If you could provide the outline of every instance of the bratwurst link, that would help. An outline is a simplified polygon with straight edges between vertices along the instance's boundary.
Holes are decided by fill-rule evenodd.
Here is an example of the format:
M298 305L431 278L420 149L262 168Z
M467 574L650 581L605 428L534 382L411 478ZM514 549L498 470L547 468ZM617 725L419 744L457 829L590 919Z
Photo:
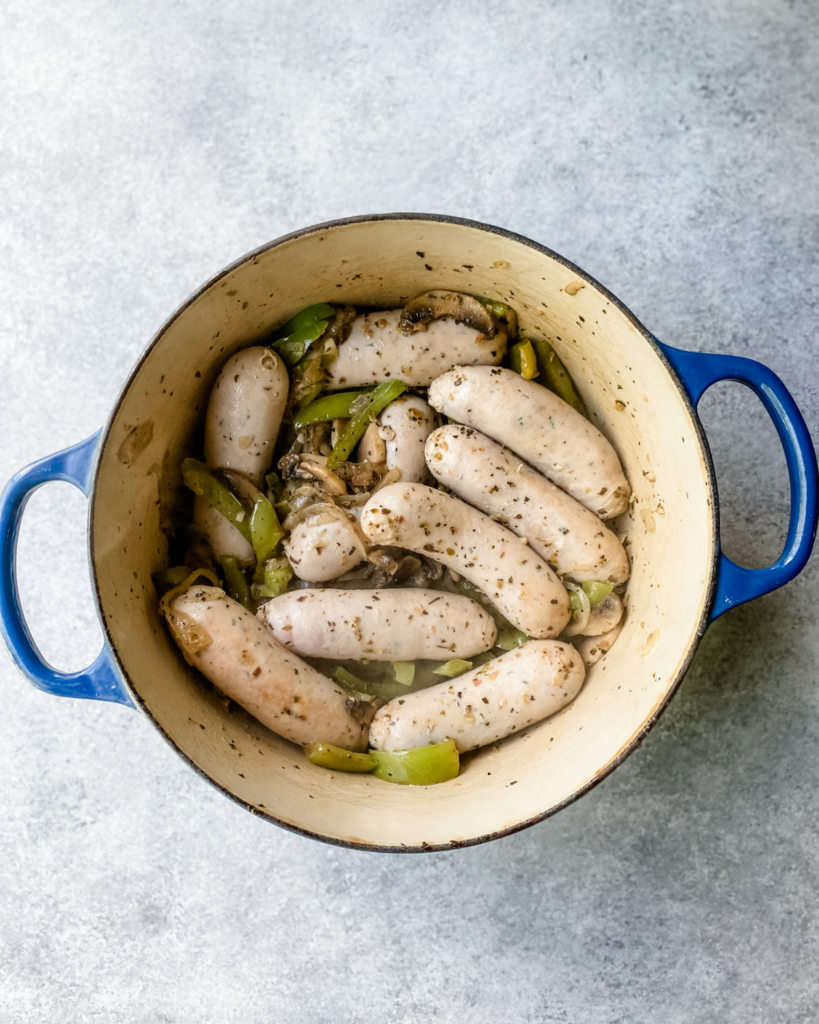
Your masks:
M366 557L365 549L351 521L344 511L328 502L310 506L306 519L293 528L289 538L283 544L284 551L297 577L308 582L324 582L339 576L361 563Z
M426 482L430 479L425 460L424 447L428 435L435 429L437 417L434 411L422 398L411 394L401 396L390 403L380 416L382 430L386 434L385 457L387 470L398 469L401 482Z
M349 337L339 346L337 359L327 368L327 388L333 390L378 383L385 379L398 379L412 386L427 386L439 375L454 366L483 364L494 365L500 362L505 352L506 334L500 328L490 340L475 329L450 318L432 321L426 330L415 333L407 333L398 326L403 310L393 309L359 316L352 322Z
M205 422L204 451L206 463L211 467L237 471L248 477L256 486L260 486L271 464L290 386L287 371L280 357L268 348L257 346L240 351L226 362L211 391Z
M437 378L429 388L428 401L435 409L461 423L475 428L509 448L603 520L625 512L631 491L615 451L610 442L584 417L556 395L535 381L524 379L512 370L497 367L465 366L450 371Z
M478 603L466 597L418 588L367 590L313 589L284 594L264 604L256 614L282 645L304 656L345 660L398 661L468 658L491 649L498 634L494 620Z
M471 427L448 425L434 431L426 442L426 461L436 479L467 502L501 522L516 534L527 539L532 549L551 565L560 575L576 581L593 580L619 585L629 577L629 567L626 552L616 535L592 512L530 467L511 451Z
M459 751L464 752L495 741L553 714L572 700L580 690L585 676L583 661L571 645L556 641L532 640L479 668L453 679L390 701L377 712L370 726L370 747L382 750L412 749L453 739Z
M368 729L350 711L349 695L327 678L278 643L271 633L253 614L216 587L194 586L173 599L167 613L170 622L175 615L191 621L211 639L207 645L186 657L190 664L199 670L223 693L238 703L263 724L286 739L302 744L320 737L325 741L352 750L365 749Z
M436 489L419 484L396 483L385 487L369 499L361 515L361 527L372 543L402 547L433 558L461 575L481 589L498 609L516 626L530 636L544 638L556 636L568 622L570 614L567 593L552 569L527 544L504 527L459 500Z

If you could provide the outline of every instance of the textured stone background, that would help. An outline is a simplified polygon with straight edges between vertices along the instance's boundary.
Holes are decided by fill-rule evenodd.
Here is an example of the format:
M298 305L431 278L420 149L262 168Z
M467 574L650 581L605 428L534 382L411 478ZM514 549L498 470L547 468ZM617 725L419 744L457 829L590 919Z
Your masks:
M293 228L352 214L406 210L452 213L505 226L552 246L608 285L661 339L682 347L755 356L772 366L792 389L813 431L817 429L818 6L810 0L692 0L688 2L341 2L5 0L0 15L0 477L94 432L102 423L128 371L156 328L194 288L238 255ZM819 1018L819 703L816 558L795 584L720 619L708 633L680 693L642 748L594 792L555 818L512 838L457 853L402 858L324 847L256 820L195 777L138 715L119 707L55 699L34 691L0 651L0 1020L12 1022L282 1022L565 1022L571 1024L814 1022ZM84 501L67 485L51 485L31 500L20 545L23 598L36 637L59 667L80 668L100 645L84 560ZM784 538L788 499L783 456L756 399L736 385L721 385L700 406L718 464L727 551L751 566L775 558Z

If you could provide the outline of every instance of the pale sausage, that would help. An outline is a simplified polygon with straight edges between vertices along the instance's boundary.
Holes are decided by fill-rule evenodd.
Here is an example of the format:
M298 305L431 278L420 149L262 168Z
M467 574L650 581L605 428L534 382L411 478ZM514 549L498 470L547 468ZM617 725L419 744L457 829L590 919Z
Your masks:
M362 562L366 557L365 548L350 519L341 509L331 503L323 503L310 508L308 516L293 529L289 537L283 543L284 551L297 577L308 582L322 582L336 578Z
M428 400L434 408L461 423L474 427L509 448L587 508L603 519L611 518L625 511L631 491L617 455L610 442L583 416L546 388L534 381L524 379L512 370L497 367L473 366L452 370L435 379L429 390Z
M479 604L467 597L418 588L368 590L314 589L284 594L265 603L256 614L282 645L304 656L345 660L408 661L423 659L466 659L492 648L498 632L493 619Z
M234 470L243 474L260 487L270 466L288 396L289 382L287 371L280 357L270 349L259 345L240 351L226 362L211 391L205 422L204 453L206 462L213 468Z
M477 669L453 679L390 701L376 713L370 727L370 747L381 750L405 750L441 743L452 738L461 753L496 741L555 713L574 698L583 684L585 673L582 659L571 645L555 641L532 640Z
M630 576L627 555L619 539L597 516L525 463L520 457L471 427L448 425L435 430L426 442L426 461L435 478L466 501L501 522L518 535L527 539L531 547L562 576L577 581L593 580L620 585Z
M238 703L263 724L284 738L296 743L324 741L349 749L361 750L366 746L366 727L350 712L349 696L340 687L279 644L253 614L216 587L194 586L173 599L166 614L173 633L177 635L174 618L195 624L200 640L211 641L193 653L183 651L188 662L200 671L226 695Z
M335 390L377 383L390 379L398 379L412 386L427 386L438 376L455 365L496 365L503 358L506 342L505 332L499 328L493 338L487 339L478 331L449 317L432 321L424 332L406 333L397 325L403 310L395 309L359 315L352 323L349 337L339 346L337 359L327 368L327 389Z
M435 429L436 415L427 402L415 395L402 395L389 404L381 415L382 433L386 435L386 464L388 470L399 469L401 482L425 482L430 478L425 459L424 448L428 436Z
M527 544L504 527L459 500L436 489L417 483L397 483L385 487L369 499L361 516L361 527L372 543L399 546L430 557L456 571L482 590L492 602L511 622L530 636L545 638L556 636L569 620L568 595L554 572Z
M243 565L253 565L256 557L252 546L232 522L224 516L203 497L196 495L194 502L194 523L199 534L206 540L217 559L226 556L234 557Z
M604 656L612 647L622 631L623 625L621 621L609 631L599 636L585 638L575 643L576 648L581 657L586 668L590 668L604 657Z

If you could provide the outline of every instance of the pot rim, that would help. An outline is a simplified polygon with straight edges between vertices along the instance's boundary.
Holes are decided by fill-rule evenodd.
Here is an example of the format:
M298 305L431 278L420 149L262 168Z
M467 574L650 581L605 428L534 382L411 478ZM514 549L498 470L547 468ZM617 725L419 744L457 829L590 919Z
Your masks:
M213 787L251 813L293 833L343 848L384 853L431 853L471 847L514 834L545 820L575 802L603 781L638 748L664 712L682 682L707 627L715 596L719 553L720 519L715 469L706 436L690 395L656 339L621 300L588 273L550 248L512 231L474 220L447 215L400 212L353 216L320 223L285 234L247 253L225 267L192 293L165 321L143 351L123 385L101 432L89 494L88 538L90 575L94 600L106 642L133 703L151 722L162 737L183 761ZM709 480L713 536L711 562L702 614L680 668L668 687L660 704L635 735L599 773L567 798L543 812L507 828L468 839L439 844L386 846L339 839L321 834L280 819L250 803L211 777L184 752L150 711L134 687L107 624L102 608L94 547L94 530L96 511L96 491L103 449L108 443L113 424L126 395L149 355L178 318L217 282L256 257L295 239L344 226L372 222L413 220L457 225L500 236L526 246L564 266L596 289L626 317L663 363L691 416Z

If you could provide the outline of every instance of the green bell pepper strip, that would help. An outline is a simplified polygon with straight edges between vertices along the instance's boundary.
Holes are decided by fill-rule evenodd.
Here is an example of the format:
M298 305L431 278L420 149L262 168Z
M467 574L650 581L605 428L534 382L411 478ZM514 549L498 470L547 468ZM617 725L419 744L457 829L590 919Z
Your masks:
M415 662L402 661L393 663L394 674L396 683L404 687L408 687L412 685L415 677Z
M339 684L350 692L373 697L379 697L387 701L406 692L407 687L395 682L383 682L364 680L350 672L342 666L335 668L334 677Z
M303 357L312 344L323 335L327 327L327 319L335 314L335 308L325 303L320 303L303 309L283 325L276 333L269 346L278 352L289 369L293 368Z
M274 505L281 502L285 497L287 493L285 486L277 472L271 471L266 475L265 480L268 490L268 498Z
M364 694L367 683L340 665L336 669L334 675L337 681L346 688Z
M532 638L518 629L500 630L496 640L495 647L508 651L512 650L524 644Z
M493 650L489 651L483 652L471 658L471 662L472 668L480 667L494 660L501 655L499 655Z
M368 424L392 401L406 390L406 385L399 380L380 383L372 392L367 404L362 410L354 413L332 450L326 464L328 469L333 470L348 458L365 431Z
M307 351L307 347L303 341L296 339L287 339L270 345L280 355L288 370L292 370L302 359Z
M428 786L455 779L459 772L459 756L454 740L450 739L443 743L404 751L386 751L370 750L370 753L377 763L373 775L384 781L398 784Z
M218 479L205 464L190 458L183 461L181 469L184 484L196 494L203 497L238 529L248 542L252 543L250 517L242 504L225 483Z
M319 303L306 307L297 313L276 332L278 338L288 337L297 332L311 327L318 322L327 320L336 313L336 308L327 303Z
M258 594L260 598L275 598L285 591L293 575L293 570L286 558L268 560L262 568L260 584Z
M258 564L262 564L272 557L284 535L284 531L281 526L273 506L263 494L256 501L250 517L250 528L251 540L256 556Z
M247 580L235 556L222 556L217 559L223 571L225 585L225 589L229 596L243 605L246 609L253 610L252 605L250 591Z
M303 750L308 760L312 763L331 770L365 773L370 772L376 767L377 763L374 757L367 753L354 752L328 743L316 741L304 745Z
M525 340L514 344L509 351L510 362L511 368L526 380L530 380L538 376L538 363L531 341Z
M432 670L433 674L452 678L472 669L472 662L461 659L453 659Z
M170 567L153 575L153 581L158 591L164 592L180 585L191 576L193 569L183 565L181 566Z
M510 309L509 305L499 300L494 300L481 296L475 296L480 303L497 319L507 319Z
M315 402L324 390L325 384L322 380L309 387L305 394L296 404L296 412L300 412Z
M578 614L582 611L583 605L581 597L574 591L569 591L568 596L572 615Z
M537 361L540 369L539 382L549 389L573 408L585 416L586 410L583 402L575 390L572 380L550 343L544 340L532 340L532 344L537 354Z
M613 588L612 584L595 581L584 581L581 585L588 598L591 609L593 609L605 600Z
M299 411L294 418L294 428L298 430L317 423L328 422L337 419L345 419L350 418L352 414L351 407L356 400L366 394L368 403L371 392L357 392L338 392L324 396ZM365 401L360 404L365 405Z

